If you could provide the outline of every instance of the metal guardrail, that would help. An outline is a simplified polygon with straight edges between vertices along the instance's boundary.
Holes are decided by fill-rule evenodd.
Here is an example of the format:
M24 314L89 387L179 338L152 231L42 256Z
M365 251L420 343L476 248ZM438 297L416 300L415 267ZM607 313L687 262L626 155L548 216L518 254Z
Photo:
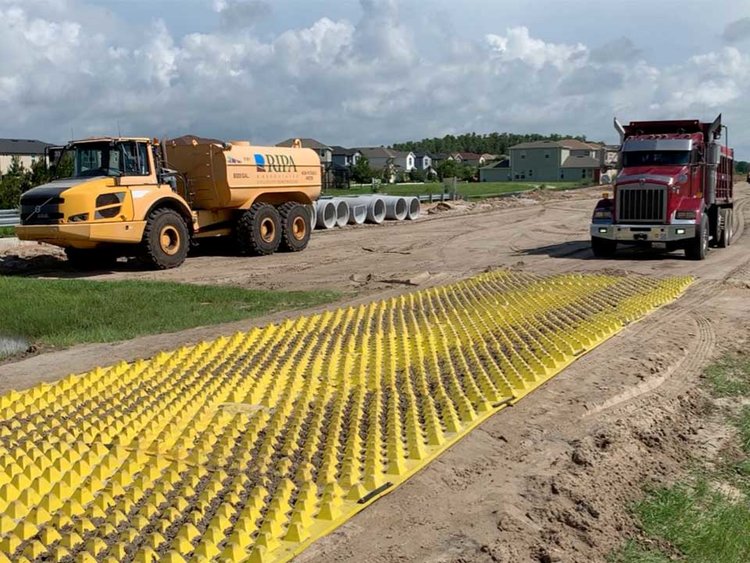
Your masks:
M15 226L20 224L20 215L18 209L9 209L7 210L0 210L0 227Z

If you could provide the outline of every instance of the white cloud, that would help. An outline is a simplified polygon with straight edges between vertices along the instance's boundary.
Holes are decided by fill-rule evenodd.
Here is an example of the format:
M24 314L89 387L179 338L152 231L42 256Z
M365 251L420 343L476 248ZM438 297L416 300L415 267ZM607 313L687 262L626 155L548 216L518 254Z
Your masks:
M588 53L588 49L582 44L571 45L547 43L542 40L531 37L526 27L509 28L505 36L500 36L492 34L487 35L487 40L496 59L503 62L520 61L537 70L549 64L561 70L569 66L578 66Z
M646 60L636 44L624 37L604 44L572 43L536 36L533 28L518 26L479 37L450 34L447 22L435 22L435 37L446 37L442 43L419 42L413 32L415 22L404 17L397 0L361 0L361 18L353 22L333 15L273 34L257 32L265 3L251 0L218 0L213 3L214 28L178 37L163 21L123 21L84 0L0 0L0 100L4 109L0 136L28 136L56 142L68 139L72 128L77 136L115 132L118 121L124 133L162 136L188 133L269 143L291 136L315 137L332 144L377 144L468 131L552 131L613 139L611 116L629 119L700 117L710 119L722 111L734 143L750 157L750 137L740 127L750 116L742 94L750 89L750 54L736 42L729 46L717 36L716 45L679 64L662 67ZM228 13L245 14L232 26L221 18Z

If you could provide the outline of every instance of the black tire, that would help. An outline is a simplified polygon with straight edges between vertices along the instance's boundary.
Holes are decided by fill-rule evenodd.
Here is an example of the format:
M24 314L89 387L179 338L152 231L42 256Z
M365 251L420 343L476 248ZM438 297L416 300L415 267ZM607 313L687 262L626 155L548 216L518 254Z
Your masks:
M612 257L615 254L617 246L617 241L596 237L591 237L591 245L592 251L595 257L600 258Z
M685 256L690 259L695 260L704 260L708 251L709 241L709 223L708 216L704 213L702 216L701 223L696 234L696 237L688 242L685 251Z
M113 252L98 248L90 249L81 249L69 247L64 250L67 258L73 268L85 271L102 270L111 269L115 264L118 256Z
M305 249L308 245L311 234L311 228L310 211L307 206L294 202L287 202L278 208L281 220L282 230L282 238L280 248L285 251L292 252L297 252Z
M178 212L168 208L160 208L151 212L147 220L141 244L141 253L142 259L147 266L156 269L168 269L178 267L185 261L190 245L190 233L184 220Z
M732 217L732 209L721 209L720 212L722 227L718 243L718 247L723 248L730 246L733 234Z
M241 253L247 255L270 255L277 251L281 243L282 235L281 218L276 208L266 203L254 203L251 208L242 214L237 222L236 231L237 243Z

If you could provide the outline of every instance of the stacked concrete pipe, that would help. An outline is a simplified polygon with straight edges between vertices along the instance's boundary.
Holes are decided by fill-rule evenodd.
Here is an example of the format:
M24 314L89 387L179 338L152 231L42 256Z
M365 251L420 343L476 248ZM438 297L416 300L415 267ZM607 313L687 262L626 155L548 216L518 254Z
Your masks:
M316 226L320 229L330 229L336 226L337 222L337 206L333 200L328 199L326 200L318 200L316 203Z
M402 221L407 217L408 209L406 198L398 196L382 196L385 203L386 211L385 219Z
M349 224L359 225L364 223L367 218L368 210L368 202L358 198L351 200L347 200L350 212L349 217Z
M335 207L336 219L336 225L340 227L345 226L349 222L350 212L349 204L345 199L341 198L333 198L331 201Z
M418 197L407 197L407 214L406 218L409 220L414 220L420 217L421 210L421 203Z
M310 215L310 229L313 230L316 228L317 218L317 201L313 201L312 205L308 206L308 210Z

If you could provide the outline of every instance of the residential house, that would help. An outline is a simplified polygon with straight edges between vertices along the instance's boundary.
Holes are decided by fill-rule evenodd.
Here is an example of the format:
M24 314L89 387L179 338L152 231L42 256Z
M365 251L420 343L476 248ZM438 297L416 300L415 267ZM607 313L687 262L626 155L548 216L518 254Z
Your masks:
M10 139L0 139L0 175L5 174L10 166L14 157L17 157L25 168L29 169L35 160L46 158L46 149L53 145L36 140Z
M457 152L455 153L451 153L448 158L467 165L472 166L478 167L486 165L486 159L485 155L475 153L467 152Z
M347 148L341 146L331 145L332 153L332 162L335 164L347 167L351 167L355 165L361 156L360 150Z
M426 172L432 170L433 164L432 156L428 153L415 153L415 158L416 168Z
M375 170L383 170L389 166L393 166L397 171L410 172L416 168L416 157L414 153L410 151L399 151L385 147L361 147L357 149L362 155L367 158L371 168Z
M510 147L511 180L536 181L543 182L585 180L598 181L601 171L601 146L593 143L587 143L573 139L566 139L559 141L537 141L523 143Z
M333 162L333 151L331 147L312 138L301 138L300 140L302 148L309 148L315 150L319 155L321 162L324 166ZM277 147L292 147L297 139L291 138L276 144Z
M502 182L511 180L511 174L510 159L506 158L491 162L487 165L479 168L479 182Z
M433 167L437 167L440 163L448 159L449 155L446 153L430 153L431 158Z

